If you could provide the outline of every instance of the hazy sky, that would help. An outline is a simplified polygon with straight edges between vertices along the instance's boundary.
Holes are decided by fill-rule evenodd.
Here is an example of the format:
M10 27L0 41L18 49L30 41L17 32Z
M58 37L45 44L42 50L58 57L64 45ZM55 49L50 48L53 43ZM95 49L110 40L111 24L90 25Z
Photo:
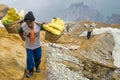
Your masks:
M45 20L49 21L53 16L59 16L64 10L65 9L72 3L81 2L83 1L85 5L87 5L92 8L95 9L96 9L104 16L110 16L111 13L115 13L120 14L120 7L119 3L120 5L120 0L0 0L0 4L1 3L8 5L10 7L15 7L19 12L22 9L26 10L24 11L26 12L30 10L34 12L35 16L37 16L37 19L39 15L39 20L43 21L47 21Z

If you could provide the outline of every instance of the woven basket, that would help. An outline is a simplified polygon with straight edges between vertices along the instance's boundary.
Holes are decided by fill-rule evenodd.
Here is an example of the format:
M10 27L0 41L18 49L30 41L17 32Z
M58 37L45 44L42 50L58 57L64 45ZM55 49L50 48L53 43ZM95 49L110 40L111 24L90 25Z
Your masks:
M22 20L21 20L14 22L8 25L4 25L6 29L8 32L9 33L13 33L17 34L19 29L20 29Z
M47 31L46 30L45 39L46 40L52 42L57 42L57 40L63 35L55 35Z

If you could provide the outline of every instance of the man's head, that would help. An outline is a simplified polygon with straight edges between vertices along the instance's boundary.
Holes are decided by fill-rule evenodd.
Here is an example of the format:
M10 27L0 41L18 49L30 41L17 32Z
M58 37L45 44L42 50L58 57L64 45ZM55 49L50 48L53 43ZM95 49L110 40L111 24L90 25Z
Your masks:
M54 20L57 20L57 17L53 17Z
M34 25L34 23L35 19L33 14L32 11L30 11L25 15L24 20L31 29Z

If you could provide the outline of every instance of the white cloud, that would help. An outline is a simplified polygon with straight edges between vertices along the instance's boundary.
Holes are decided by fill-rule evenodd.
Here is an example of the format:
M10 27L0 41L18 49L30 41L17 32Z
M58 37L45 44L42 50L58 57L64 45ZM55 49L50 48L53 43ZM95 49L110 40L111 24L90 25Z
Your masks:
M120 13L120 9L119 11L120 4L119 6L120 1L118 0L0 0L0 3L3 3L11 7L14 7L18 9L18 10L23 9L27 12L27 11L31 10L35 12L35 14L38 14L39 15L40 13L40 17L44 18L39 20L47 20L54 16L60 15L61 14L61 10L62 11L68 7L71 3L74 3L84 1L85 5L87 5L94 9L98 9L98 11L100 11L103 15L108 16L112 13Z

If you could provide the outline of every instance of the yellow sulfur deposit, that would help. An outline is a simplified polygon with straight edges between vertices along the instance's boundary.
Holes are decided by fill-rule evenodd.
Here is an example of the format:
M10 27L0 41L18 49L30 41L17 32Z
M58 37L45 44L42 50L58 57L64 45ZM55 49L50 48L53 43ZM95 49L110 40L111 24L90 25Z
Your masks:
M52 33L53 34L58 35L62 35L60 34L64 31L65 27L64 21L60 18L55 18L57 19L52 19L50 24L49 22L47 26L46 24L42 26L44 27L43 28Z
M24 10L21 10L19 14L20 18L24 18Z
M47 31L52 33L53 34L57 35L61 35L61 33L58 29L57 31L56 29L45 24L43 26L46 31L47 29Z
M20 10L22 11L19 13L14 9L16 8L9 8L9 9L6 15L5 16L4 18L3 16L2 22L5 26L6 25L18 20L22 19L24 16L24 10Z

